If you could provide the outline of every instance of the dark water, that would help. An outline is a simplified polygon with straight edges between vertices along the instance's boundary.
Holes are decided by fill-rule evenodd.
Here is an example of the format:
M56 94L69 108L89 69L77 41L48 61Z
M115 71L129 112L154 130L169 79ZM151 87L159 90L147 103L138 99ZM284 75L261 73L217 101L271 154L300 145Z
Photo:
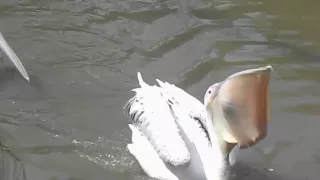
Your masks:
M320 58L320 0L251 0L215 1L214 8L210 0L36 0L1 0L0 5L0 30L23 62L30 75L31 83L25 82L6 60L0 67L0 130L0 139L2 143L0 179L57 180L101 180L148 179L140 169L136 162L128 153L125 146L130 140L131 133L127 127L128 121L122 112L122 108L127 99L134 94L130 90L137 87L136 72L140 71L148 83L155 83L155 77L176 84L201 100L208 86L237 71L269 64L274 67L271 84L271 114L268 137L252 149L240 150L237 160L238 164L228 173L231 179L248 180L269 179L285 179L318 180L320 176Z

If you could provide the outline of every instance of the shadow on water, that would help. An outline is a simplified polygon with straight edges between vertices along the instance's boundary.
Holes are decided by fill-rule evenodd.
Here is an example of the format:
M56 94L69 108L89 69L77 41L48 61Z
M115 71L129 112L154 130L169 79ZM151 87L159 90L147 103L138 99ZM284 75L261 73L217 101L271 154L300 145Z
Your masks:
M5 144L5 140L10 137L10 133L6 131L6 129L2 127L0 129L0 179L3 180L25 180L27 179L26 175L25 166L24 164L18 156L6 145ZM1 81L0 88L6 86L6 82L9 82L15 80L19 78L19 73L15 68L11 67L3 67L4 62L3 64L2 62L2 66L0 69L0 83ZM2 124L6 124L11 123L2 117L1 116L0 123L0 127L1 125ZM19 125L14 123L13 123L12 125Z
M3 142L4 137L8 135L5 133L5 129L1 128L0 131L1 131L0 136L0 179L3 180L27 180L25 168L24 164Z
M226 180L231 180L248 179L252 180L256 179L263 180L296 180L294 179L285 177L276 173L277 172L273 172L272 173L273 169L260 168L256 168L247 164L243 163L238 163L231 167L228 167L226 171L227 175L226 176Z

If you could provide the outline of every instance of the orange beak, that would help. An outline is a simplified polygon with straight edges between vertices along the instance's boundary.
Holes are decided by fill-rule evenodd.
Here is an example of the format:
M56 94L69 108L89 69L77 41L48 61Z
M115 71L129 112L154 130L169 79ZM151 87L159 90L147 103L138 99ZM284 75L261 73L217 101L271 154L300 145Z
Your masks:
M266 67L258 68L239 72L232 75L227 78L222 82L216 97L209 102L209 108L211 108L213 124L221 138L229 144L227 149L232 148L233 144L237 144L241 148L249 147L255 144L265 137L267 133L267 125L269 110L268 102L269 103L268 97L270 74L272 69L271 65Z

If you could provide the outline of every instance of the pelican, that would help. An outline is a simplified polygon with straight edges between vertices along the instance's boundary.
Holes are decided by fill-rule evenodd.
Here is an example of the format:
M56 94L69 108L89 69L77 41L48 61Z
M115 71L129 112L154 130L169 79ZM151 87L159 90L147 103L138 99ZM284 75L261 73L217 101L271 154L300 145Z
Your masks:
M143 80L140 72L137 73L138 80L140 87L132 90L135 94L126 104L124 107L125 114L129 117L132 123L128 125L132 132L132 143L127 145L129 152L133 155L147 175L153 178L163 180L218 180L222 179L225 164L224 159L236 145L241 148L246 148L251 147L266 136L268 116L268 93L269 81L272 68L269 64L268 66L246 70L233 74L221 82L215 83L208 88L205 94L203 103L183 90L170 83L156 79L159 85L149 85Z
M19 71L24 78L29 82L30 80L29 76L26 70L17 56L4 38L1 32L0 34L0 47L1 49L8 57Z

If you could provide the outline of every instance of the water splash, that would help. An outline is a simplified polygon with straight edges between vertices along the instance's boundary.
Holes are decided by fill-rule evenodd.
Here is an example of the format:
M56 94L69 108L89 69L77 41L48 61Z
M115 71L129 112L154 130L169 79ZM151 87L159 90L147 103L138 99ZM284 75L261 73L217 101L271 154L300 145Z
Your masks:
M126 143L122 141L115 141L99 137L96 141L92 142L88 141L83 141L73 140L72 142L76 147L76 151L80 157L84 158L92 162L109 170L119 172L131 172L135 170L140 170L139 166L135 160L126 149Z

